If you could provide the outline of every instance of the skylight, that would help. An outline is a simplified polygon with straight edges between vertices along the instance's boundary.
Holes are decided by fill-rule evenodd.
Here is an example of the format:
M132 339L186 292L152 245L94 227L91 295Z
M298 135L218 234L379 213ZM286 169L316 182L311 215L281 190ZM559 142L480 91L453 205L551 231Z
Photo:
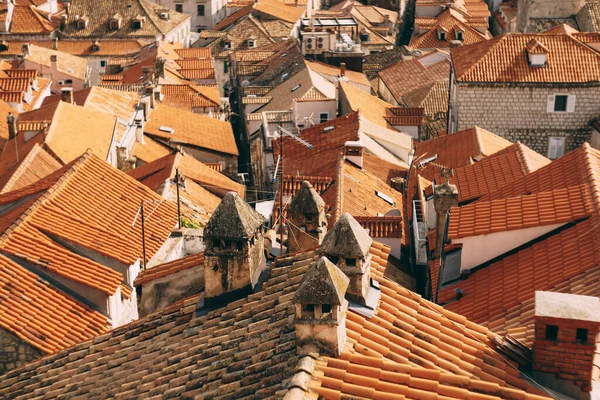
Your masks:
M323 131L324 132L326 133L331 131L335 129L335 126L328 126L324 128Z
M293 92L300 88L301 86L301 84L299 84L295 86L291 89L291 92Z
M174 129L170 127L166 126L159 126L159 131L165 132L171 134L175 133L174 132Z
M382 192L376 190L375 193L378 197L390 204L390 205L395 206L395 203L393 199L389 196Z

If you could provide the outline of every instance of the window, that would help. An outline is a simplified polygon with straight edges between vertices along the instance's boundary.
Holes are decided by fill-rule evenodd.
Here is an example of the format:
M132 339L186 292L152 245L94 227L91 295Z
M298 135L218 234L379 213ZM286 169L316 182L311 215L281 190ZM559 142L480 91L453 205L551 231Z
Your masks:
M330 304L323 304L322 307L322 313L325 314L330 313L332 309L332 305Z
M329 113L327 112L322 112L320 113L319 114L319 119L320 123L321 123L325 122L329 120Z
M456 34L456 36L457 40L462 41L464 40L463 32L458 31Z
M224 48L226 49L230 49L231 47L231 41L225 41L224 44Z
M442 41L446 41L446 32L442 31L440 31L439 34L439 40Z
M555 97L554 108L554 112L566 112L567 110L567 106L568 96L564 95L558 95L556 96Z
M549 137L548 142L548 158L552 159L556 159L562 157L565 151L565 137Z
M132 26L134 30L140 30L142 27L142 22L139 20L135 20L132 22Z
M576 100L576 96L572 95L561 94L559 95L552 95L548 96L547 112L552 113L570 113L574 112L575 104Z
M59 87L60 86L64 85L64 81L63 80L59 80L58 83Z
M72 84L73 83L72 79L66 79L65 83L68 84Z
M581 328L577 328L576 333L576 339L577 343L583 344L587 343L588 335L588 330L586 329Z
M200 16L204 16L205 14L205 6L202 4L198 4L197 7L197 15Z
M228 73L229 67L229 62L226 60L225 59L223 66L224 73Z
M175 4L175 11L181 13L183 13L183 4Z
M558 336L558 326L554 325L548 325L546 326L545 335L545 339L548 340L557 340Z
M248 43L248 47L251 48L257 47L256 46L256 41L257 40L249 39L247 43Z

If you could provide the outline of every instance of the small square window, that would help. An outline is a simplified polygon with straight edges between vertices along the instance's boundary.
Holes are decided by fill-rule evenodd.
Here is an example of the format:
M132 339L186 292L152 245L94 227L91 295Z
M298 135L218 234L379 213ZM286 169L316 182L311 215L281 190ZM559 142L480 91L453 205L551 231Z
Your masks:
M554 112L566 112L567 110L568 95L556 95L555 97L554 108Z
M558 326L554 325L548 325L546 326L545 335L545 339L548 340L557 340L558 336Z
M175 4L175 11L179 13L183 13L183 4Z
M588 337L588 330L586 329L581 328L577 328L576 333L576 339L577 343L583 344L587 343Z
M101 60L100 62L100 66L102 67L106 67L106 62L105 60Z
M439 40L441 41L445 41L446 39L446 32L441 31L439 34Z
M332 309L332 305L330 304L323 304L322 307L322 312L323 314L330 313Z
M68 84L72 84L73 83L72 79L68 79L64 81L66 82L64 83Z
M197 15L200 16L204 16L205 14L205 6L202 4L198 4L197 7Z
M320 123L323 123L329 120L329 113L327 112L323 112L319 113L319 119Z
M464 40L463 32L457 32L457 36L456 34L457 40L462 41Z

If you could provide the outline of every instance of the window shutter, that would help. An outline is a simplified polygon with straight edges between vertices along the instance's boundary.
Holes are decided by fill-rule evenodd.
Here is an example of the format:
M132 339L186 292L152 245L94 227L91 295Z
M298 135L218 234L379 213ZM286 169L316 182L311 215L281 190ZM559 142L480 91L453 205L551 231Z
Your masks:
M548 95L547 110L548 113L554 112L555 95Z
M568 96L567 105L567 112L571 113L574 112L576 100L576 96L574 95L570 95Z
M564 155L565 139L563 138L556 138L556 153L555 158L558 158L563 156Z
M557 147L556 138L549 138L548 141L548 157L549 159L553 159L557 158L556 155L557 151Z

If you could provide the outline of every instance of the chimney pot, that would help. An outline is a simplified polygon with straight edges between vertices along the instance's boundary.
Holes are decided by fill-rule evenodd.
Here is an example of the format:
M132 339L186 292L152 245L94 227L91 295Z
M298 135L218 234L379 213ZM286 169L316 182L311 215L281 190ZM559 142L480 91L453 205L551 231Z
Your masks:
M346 65L343 61L340 65L340 75L341 77L345 76L346 69Z
M363 165L363 158L364 144L360 141L346 141L345 144L345 158L349 161L357 166L362 169Z
M59 39L55 38L53 40L53 50L58 50L58 40Z
M290 204L288 214L289 228L291 236L288 240L288 248L290 252L295 252L310 249L321 243L327 231L327 221L325 213L325 203L321 197L308 181L303 181L299 190L297 191Z
M13 113L9 111L7 118L8 127L9 131L9 139L15 139L18 131L17 126L17 121Z
M50 60L52 64L55 64L57 61L57 56L58 55L54 54L50 56Z
M65 102L70 104L74 104L73 89L74 88L68 87L64 87L62 88L61 89L61 100Z
M440 255L444 245L444 239L446 224L448 213L452 207L458 206L458 190L456 186L448 182L450 181L445 181L444 183L435 186L434 193L434 208L436 212L436 258ZM446 171L442 174L450 174L450 171Z

